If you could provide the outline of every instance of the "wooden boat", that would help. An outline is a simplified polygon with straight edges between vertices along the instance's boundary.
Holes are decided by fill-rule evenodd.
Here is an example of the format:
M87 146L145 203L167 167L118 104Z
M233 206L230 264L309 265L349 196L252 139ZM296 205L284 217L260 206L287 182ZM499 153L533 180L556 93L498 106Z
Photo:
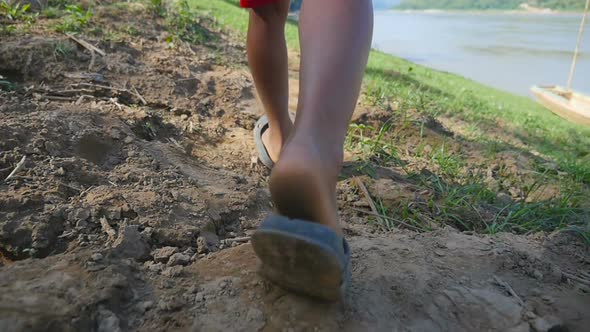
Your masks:
M590 125L590 97L570 90L566 88L558 86L535 86L531 88L531 92L537 97L539 103L558 115L573 122L581 124Z
M537 97L539 103L558 115L573 122L588 125L590 125L590 97L577 92L573 91L571 87L575 72L577 59L579 55L579 51L583 36L584 29L590 5L590 0L586 0L584 12L578 34L578 39L574 53L567 84L567 88L556 86L545 86L543 87L535 86L531 88L531 92Z

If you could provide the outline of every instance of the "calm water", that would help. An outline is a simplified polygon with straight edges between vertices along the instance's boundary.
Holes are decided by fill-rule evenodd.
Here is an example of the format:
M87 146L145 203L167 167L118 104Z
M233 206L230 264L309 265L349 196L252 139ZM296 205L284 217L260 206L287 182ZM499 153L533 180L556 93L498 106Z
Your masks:
M388 11L377 11L375 15L375 29L372 47L429 67L458 74L495 87L523 95L529 95L529 87L536 84L545 85L557 84L566 85L581 16L573 14L548 15L518 14L474 14L452 13L415 13ZM590 94L590 25L587 25L573 85L574 89Z

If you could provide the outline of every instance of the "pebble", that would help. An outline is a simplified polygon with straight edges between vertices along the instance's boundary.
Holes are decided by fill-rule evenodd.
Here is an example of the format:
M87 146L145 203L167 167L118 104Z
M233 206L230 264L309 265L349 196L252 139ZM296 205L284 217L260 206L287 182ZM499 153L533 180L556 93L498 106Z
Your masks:
M152 256L154 259L154 261L164 263L168 262L170 257L178 252L178 248L176 247L167 246L167 247L160 248L156 249L152 252Z
M538 280L542 280L543 278L543 274L538 270L534 270L533 273L533 277Z
M96 262L97 261L101 261L103 259L103 255L100 253L95 253L91 255L91 260Z
M113 245L113 252L118 256L126 258L131 258L142 261L147 259L150 255L150 247L146 240L141 235L137 225L128 225L120 229L118 236Z
M563 274L561 270L558 266L555 265L551 267L551 271L550 271L552 279L555 281L553 282L561 282L563 279Z
M142 313L143 313L150 310L154 307L154 302L152 301L142 301L144 302L140 302L137 306L137 309Z
M119 332L121 331L119 318L112 312L104 309L99 310L98 327L97 332Z
M247 313L246 316L246 320L249 321L261 322L265 320L264 315L264 314L261 310L254 308L250 308Z
M180 253L176 253L171 256L170 257L168 261L168 266L187 265L190 261L190 257L191 256Z
M548 316L544 317L539 317L533 320L530 325L531 325L533 331L538 332L545 332L553 330L557 327L561 327L561 323L559 319L553 316Z
M172 298L168 299L163 299L158 302L158 309L162 311L173 311L181 308L184 304L180 299L181 298Z
M148 270L152 272L156 272L157 273L163 270L164 269L164 265L161 263L157 263L149 262L147 266Z
M162 275L170 277L177 277L181 275L183 271L183 267L179 265L177 266L175 266L169 267L164 270L163 269Z
M198 292L195 297L195 301L197 302L201 302L205 301L205 297L203 293L204 292Z
M129 144L133 142L134 140L134 138L130 136L127 136L126 138L125 136L124 143Z

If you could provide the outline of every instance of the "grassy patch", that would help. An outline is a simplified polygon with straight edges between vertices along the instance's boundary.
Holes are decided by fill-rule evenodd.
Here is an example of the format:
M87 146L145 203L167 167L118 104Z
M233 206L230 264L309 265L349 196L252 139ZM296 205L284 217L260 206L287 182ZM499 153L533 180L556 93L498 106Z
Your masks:
M92 13L89 9L85 10L81 6L77 5L65 5L65 11L66 15L62 19L62 21L55 26L56 31L64 33L69 32L78 32L80 31L89 24L92 17Z
M201 43L215 40L216 36L200 24L199 25L199 20L204 19L201 15L190 7L187 1L182 0L175 3L171 10L167 11L166 16L166 21L168 28L168 30L171 34L168 41L172 43L177 40L181 40L193 43Z

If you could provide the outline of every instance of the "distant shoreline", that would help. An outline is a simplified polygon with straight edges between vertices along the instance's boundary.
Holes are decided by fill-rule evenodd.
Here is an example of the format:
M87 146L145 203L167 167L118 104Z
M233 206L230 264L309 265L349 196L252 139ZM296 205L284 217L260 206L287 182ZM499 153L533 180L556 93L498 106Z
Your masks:
M460 10L438 9L394 9L377 10L381 11L414 14L460 14L483 15L492 15L496 14L507 15L582 15L584 12L576 11L564 11L547 9L545 10L497 10L492 9L488 10Z

